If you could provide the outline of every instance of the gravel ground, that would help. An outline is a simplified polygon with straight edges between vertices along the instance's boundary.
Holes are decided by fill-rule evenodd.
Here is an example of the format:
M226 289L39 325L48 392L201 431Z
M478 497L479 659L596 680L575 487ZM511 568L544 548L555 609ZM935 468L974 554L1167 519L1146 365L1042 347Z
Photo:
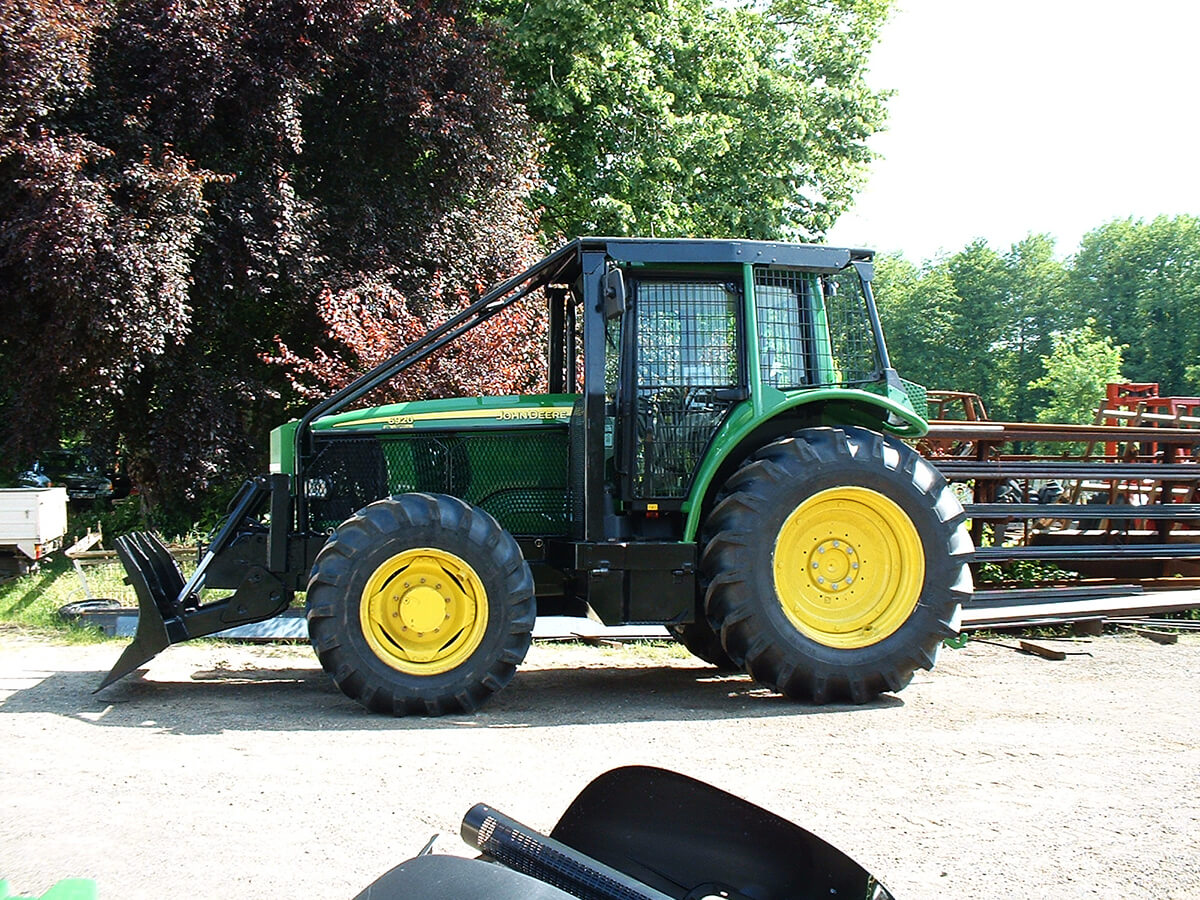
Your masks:
M664 766L715 784L809 828L855 856L902 900L945 897L1200 898L1200 725L1193 706L1200 691L1200 636L1185 636L1169 647L1131 635L1058 646L1078 654L1056 663L980 642L944 654L935 673L920 673L903 693L863 707L794 705L738 676L726 677L663 649L640 646L617 650L537 643L515 681L480 714L431 720L393 720L367 714L335 690L306 648L194 644L171 647L145 669L96 696L90 692L120 653L117 644L71 646L0 631L0 873L17 893L38 895L61 877L93 877L103 900L174 897L271 900L304 896L346 899L440 832L441 851L470 855L456 836L462 814L481 800L544 832L590 779L613 766L638 763Z

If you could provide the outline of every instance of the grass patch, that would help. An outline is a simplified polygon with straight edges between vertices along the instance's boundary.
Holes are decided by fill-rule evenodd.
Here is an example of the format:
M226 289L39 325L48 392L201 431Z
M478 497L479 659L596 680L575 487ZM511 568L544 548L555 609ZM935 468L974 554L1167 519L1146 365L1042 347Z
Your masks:
M61 606L87 598L83 586L70 561L64 557L56 556L52 560L42 563L38 570L0 585L0 622L51 632L57 637L73 641L88 642L102 640L103 636L98 629L78 626L65 621L57 614Z

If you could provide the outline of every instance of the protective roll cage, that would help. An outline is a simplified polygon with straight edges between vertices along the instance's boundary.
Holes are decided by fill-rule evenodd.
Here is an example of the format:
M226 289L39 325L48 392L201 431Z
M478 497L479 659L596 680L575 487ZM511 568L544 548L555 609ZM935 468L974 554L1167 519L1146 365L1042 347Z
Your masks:
M312 426L318 419L342 410L533 292L554 285L568 285L584 303L584 483L578 487L590 501L604 477L603 421L605 417L604 320L614 315L612 278L614 265L739 265L747 263L793 267L832 276L852 264L863 277L868 313L882 372L891 369L870 286L873 253L865 250L751 241L578 237L523 271L496 286L467 307L350 384L309 409L300 419L294 433L294 470L292 475L296 507L285 516L301 535L311 530L304 472L314 453ZM551 394L563 390L575 393L575 308L568 292L551 299L549 362ZM586 540L603 540L603 513L598 502L587 502L581 536Z

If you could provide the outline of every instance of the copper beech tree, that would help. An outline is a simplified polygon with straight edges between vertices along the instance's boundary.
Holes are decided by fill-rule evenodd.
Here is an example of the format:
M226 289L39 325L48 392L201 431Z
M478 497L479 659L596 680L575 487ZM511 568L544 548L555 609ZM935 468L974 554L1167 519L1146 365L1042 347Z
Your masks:
M296 353L280 338L277 352L266 359L285 368L297 394L315 401L351 383L363 371L385 361L397 351L424 335L432 323L449 318L473 297L461 291L447 304L440 299L429 305L426 319L416 314L405 297L383 282L339 290L325 289L317 307L330 336L343 353L317 347L309 354ZM547 328L545 307L535 299L519 302L409 369L369 397L369 402L391 402L452 396L497 395L544 392L548 367L543 345Z
M172 526L197 515L196 499L263 466L267 431L293 413L302 395L332 388L525 262L536 227L526 201L537 177L533 138L524 112L488 53L493 34L453 0L215 0L198 5L150 0L98 4L76 0L10 0L0 12L0 293L4 297L0 365L21 375L0 382L0 468L12 468L64 435L122 447L148 500L181 511ZM537 372L492 370L487 363L494 342L517 347L537 343L537 325L519 314L482 332L475 349L428 365L421 384L449 393L520 384Z

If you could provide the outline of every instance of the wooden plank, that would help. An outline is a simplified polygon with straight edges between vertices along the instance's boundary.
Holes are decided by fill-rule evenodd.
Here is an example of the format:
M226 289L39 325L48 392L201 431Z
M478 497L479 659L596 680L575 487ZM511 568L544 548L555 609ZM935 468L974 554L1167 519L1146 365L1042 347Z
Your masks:
M1030 654L1035 655L1048 660L1058 661L1065 660L1067 655L1064 651L1031 642L1022 639L1019 643L1020 651Z
M1135 633L1141 636L1160 644L1167 645L1178 643L1178 634L1142 628L1131 628Z
M102 534L99 532L93 532L89 531L85 536L81 538L63 553L69 558L75 558L89 551L102 540Z
M962 613L962 626L971 629L993 626L999 627L1034 620L1066 622L1095 617L1139 616L1154 613L1177 612L1200 607L1200 590L1182 590L1064 601L1060 602L1018 603L1005 607L997 606L975 609L965 606Z
M621 642L589 634L588 635L580 634L573 634L573 638L585 644L592 646L621 647Z
M1075 636L1090 636L1094 637L1103 635L1105 620L1101 617L1094 617L1076 621L1072 623L1072 631Z

